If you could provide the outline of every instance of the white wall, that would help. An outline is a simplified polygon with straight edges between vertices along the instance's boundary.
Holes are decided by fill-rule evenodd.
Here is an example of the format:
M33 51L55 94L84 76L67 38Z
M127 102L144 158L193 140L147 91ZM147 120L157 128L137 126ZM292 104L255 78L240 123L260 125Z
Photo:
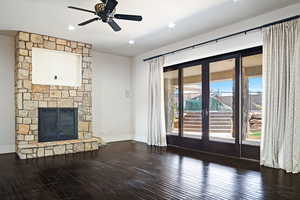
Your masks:
M15 152L15 128L14 93L15 89L14 88L14 67L15 59L14 54L15 50L14 37L4 36L0 35L0 153L4 153Z
M216 30L208 33L204 34L160 48L134 57L133 64L133 68L132 72L133 74L132 87L134 96L133 101L133 123L135 138L136 141L146 142L147 134L147 70L148 64L142 61L145 58L153 56L178 49L209 40L222 36L252 28L281 19L300 14L299 12L300 8L300 3L262 15L228 26ZM219 41L218 45L212 46L214 44L202 46L195 50L191 50L166 57L168 64L178 63L192 59L202 58L206 56L211 56L213 51L215 55L243 48L251 47L255 44L262 44L262 38L258 35L256 39L250 36L239 36L229 40ZM248 37L247 41L245 37Z
M92 62L93 68L93 130L95 135L103 138L107 142L126 140L132 140L133 136L131 106L132 102L131 93L131 59L128 57L117 56L93 51L93 60Z

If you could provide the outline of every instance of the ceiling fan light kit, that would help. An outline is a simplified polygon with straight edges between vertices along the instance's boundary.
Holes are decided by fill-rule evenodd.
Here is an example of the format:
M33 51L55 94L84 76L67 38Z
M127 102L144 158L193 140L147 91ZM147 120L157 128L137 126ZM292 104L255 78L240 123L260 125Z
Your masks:
M119 14L115 14L116 10L116 7L118 3L116 0L101 0L102 2L95 5L95 11L85 9L76 7L70 6L68 8L77 10L85 12L94 13L92 14L97 15L97 17L90 19L79 24L77 25L82 26L83 26L96 21L100 20L105 23L109 24L112 29L117 32L121 30L121 27L113 20L116 19L124 20L137 21L142 21L142 16L135 15Z

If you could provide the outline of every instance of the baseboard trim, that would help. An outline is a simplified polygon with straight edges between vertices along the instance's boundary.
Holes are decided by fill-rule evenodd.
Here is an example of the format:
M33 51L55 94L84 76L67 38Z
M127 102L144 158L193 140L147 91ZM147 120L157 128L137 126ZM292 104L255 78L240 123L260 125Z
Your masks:
M147 140L142 138L134 138L133 140L138 142L147 143Z
M15 145L13 144L9 145L0 145L0 154L15 153Z
M118 139L107 139L103 137L99 136L104 140L105 143L117 142L126 141L134 140L130 137L126 137Z
M122 140L116 141L107 142L107 144L112 144L122 142L136 142L134 140L130 139L126 140Z

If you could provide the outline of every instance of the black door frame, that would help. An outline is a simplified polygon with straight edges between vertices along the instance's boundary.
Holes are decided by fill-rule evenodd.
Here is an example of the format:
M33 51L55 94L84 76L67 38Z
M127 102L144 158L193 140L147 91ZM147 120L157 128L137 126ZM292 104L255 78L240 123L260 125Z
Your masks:
M201 151L206 151L214 153L218 153L238 157L242 157L259 160L260 155L259 146L255 146L242 144L240 135L241 127L240 120L242 116L240 109L243 103L241 97L242 61L241 63L242 57L249 56L262 53L262 46L260 46L215 56L191 61L170 66L164 68L164 72L178 70L179 96L179 132L178 136L171 135L167 135L167 139L168 145L181 147ZM218 141L209 140L209 99L210 95L209 82L209 63L220 61L235 58L235 85L234 114L234 123L235 143L229 143ZM183 101L183 69L189 67L195 66L198 65L202 65L202 91L204 91L202 94L202 139L188 138L183 136L183 112L184 108Z

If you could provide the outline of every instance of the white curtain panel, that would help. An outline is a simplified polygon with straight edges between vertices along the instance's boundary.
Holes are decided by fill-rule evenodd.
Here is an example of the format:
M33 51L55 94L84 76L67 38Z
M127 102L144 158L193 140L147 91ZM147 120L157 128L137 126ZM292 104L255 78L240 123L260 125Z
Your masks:
M149 73L148 96L148 136L147 141L148 145L157 146L162 146L160 147L166 146L166 138L165 115L164 108L163 75L164 57L160 57L152 60L149 63Z
M298 19L268 27L263 30L263 72L264 80L263 125L263 135L261 147L261 165L269 167L283 169L288 172L296 173L300 172L300 20Z

